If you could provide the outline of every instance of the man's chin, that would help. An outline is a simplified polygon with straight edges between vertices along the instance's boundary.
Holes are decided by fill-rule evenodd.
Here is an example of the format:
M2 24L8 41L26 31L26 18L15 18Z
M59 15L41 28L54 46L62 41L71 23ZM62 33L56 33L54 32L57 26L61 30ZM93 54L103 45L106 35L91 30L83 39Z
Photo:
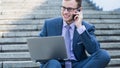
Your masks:
M71 22L73 20L71 19L64 19L65 22Z

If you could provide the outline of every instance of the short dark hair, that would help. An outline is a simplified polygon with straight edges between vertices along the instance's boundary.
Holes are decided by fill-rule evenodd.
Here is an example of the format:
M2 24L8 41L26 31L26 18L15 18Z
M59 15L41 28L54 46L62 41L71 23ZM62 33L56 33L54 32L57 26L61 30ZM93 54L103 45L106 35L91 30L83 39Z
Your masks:
M74 0L78 3L77 8L80 8L82 5L82 0ZM71 1L69 0L64 0L67 1Z
M78 8L82 6L82 0L75 0L78 4Z

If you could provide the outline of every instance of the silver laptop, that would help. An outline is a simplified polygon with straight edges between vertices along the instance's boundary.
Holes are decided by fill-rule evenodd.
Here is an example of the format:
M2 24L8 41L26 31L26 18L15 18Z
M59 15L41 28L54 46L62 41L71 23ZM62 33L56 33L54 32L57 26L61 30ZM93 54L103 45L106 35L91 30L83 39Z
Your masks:
M27 40L29 50L31 57L32 60L35 61L46 61L50 59L59 59L57 60L62 59L63 60L67 58L66 46L65 45L64 38L61 36L52 36L50 37L44 37L32 38Z

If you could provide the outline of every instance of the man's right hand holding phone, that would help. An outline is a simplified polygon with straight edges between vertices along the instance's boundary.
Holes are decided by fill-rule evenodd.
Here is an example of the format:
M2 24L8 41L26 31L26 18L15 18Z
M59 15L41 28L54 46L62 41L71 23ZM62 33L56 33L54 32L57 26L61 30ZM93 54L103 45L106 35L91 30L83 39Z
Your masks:
M82 11L77 11L74 13L75 15L74 19L75 25L77 28L78 33L81 34L86 30L85 26L83 24L82 26L83 15Z
M75 17L73 17L76 27L79 28L82 26L83 14L81 10L81 8L77 10L76 10L74 14L72 15Z

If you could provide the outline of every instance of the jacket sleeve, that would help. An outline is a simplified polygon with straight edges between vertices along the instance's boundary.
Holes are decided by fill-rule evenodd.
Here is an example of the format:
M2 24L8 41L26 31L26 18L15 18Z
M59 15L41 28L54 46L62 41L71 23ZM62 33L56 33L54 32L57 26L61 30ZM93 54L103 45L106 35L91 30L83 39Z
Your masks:
M100 45L96 38L95 33L94 35L95 28L92 24L91 28L90 26L89 29L86 30L80 35L84 46L87 51L89 54L93 54L95 52L100 49Z
M45 22L39 34L40 38L41 37L47 36L47 23L45 19Z

